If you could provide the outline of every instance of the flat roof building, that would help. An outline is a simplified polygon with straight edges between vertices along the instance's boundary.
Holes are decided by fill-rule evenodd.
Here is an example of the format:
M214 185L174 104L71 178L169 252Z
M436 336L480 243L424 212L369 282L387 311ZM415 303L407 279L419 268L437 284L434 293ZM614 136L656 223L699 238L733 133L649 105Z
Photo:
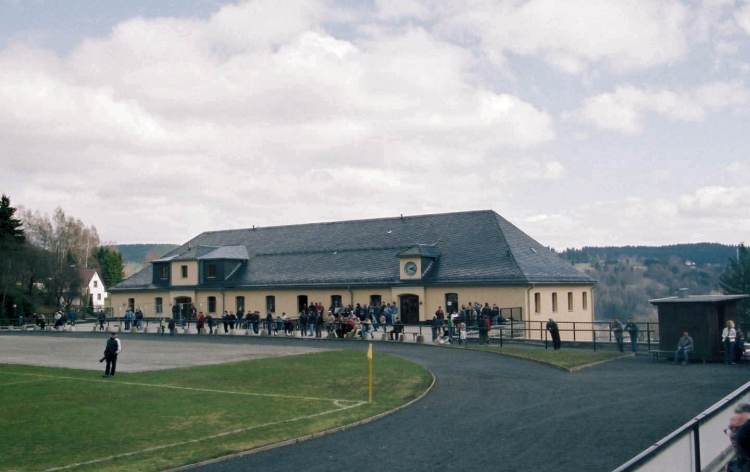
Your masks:
M116 316L121 316L127 307L140 307L146 316L171 316L174 307L190 305L205 313L220 313L224 311L253 311L297 314L302 306L318 302L324 305L396 303L405 323L429 319L438 306L452 312L469 302L496 304L502 308L519 308L523 320L545 320L550 317L565 321L593 321L592 289L595 282L492 210L477 211L205 232L165 255L111 289L112 303Z

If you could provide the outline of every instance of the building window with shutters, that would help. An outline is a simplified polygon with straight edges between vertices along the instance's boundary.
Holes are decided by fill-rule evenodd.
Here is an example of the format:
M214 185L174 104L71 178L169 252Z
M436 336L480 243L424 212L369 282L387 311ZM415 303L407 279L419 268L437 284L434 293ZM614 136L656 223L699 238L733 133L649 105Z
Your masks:
M342 305L342 299L341 295L332 295L331 298L331 307L335 309L336 308L340 308Z
M587 292L583 292L582 295L582 308L585 310L587 310L588 301L587 298Z
M574 309L573 292L568 292L567 296L568 302L568 309L569 311L573 311Z
M276 312L275 305L275 296L269 295L267 296L266 297L266 312L269 313L274 313Z
M557 312L558 310L558 303L557 294L558 293L554 292L552 294L552 310L553 312Z
M155 308L155 313L159 314L163 313L163 301L162 297L156 297L155 300L154 304Z
M207 302L208 300L208 312L211 313L216 313L216 297L212 296L209 296Z
M184 279L188 278L188 266L186 265L182 265L181 268L181 277Z
M535 313L540 313L541 311L541 294L537 291L534 295L534 309Z
M216 264L212 263L206 265L206 278L209 279L215 279L217 276L217 268Z

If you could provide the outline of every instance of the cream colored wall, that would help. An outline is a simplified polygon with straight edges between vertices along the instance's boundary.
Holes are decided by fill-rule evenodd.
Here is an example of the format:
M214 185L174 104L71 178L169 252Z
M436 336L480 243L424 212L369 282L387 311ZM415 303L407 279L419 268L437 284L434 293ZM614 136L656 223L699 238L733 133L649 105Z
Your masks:
M174 286L186 286L184 285L194 286L198 284L198 265L197 261L177 261L171 263L171 285ZM182 278L181 273L181 268L185 264L188 268L188 278Z
M422 261L420 257L406 257L400 259L400 280L417 280L421 279L422 269ZM407 262L414 262L417 267L417 271L413 276L406 273L404 268Z
M180 290L149 292L117 292L110 294L115 316L123 316L129 298L134 298L136 307L140 307L146 317L155 317L154 302L155 297L163 297L163 316L171 317L171 305L176 297L185 296L190 297L198 310L208 314L208 296L216 296L216 313L220 314L225 310L236 312L236 296L245 296L245 309L265 314L265 297L270 294L276 297L276 314L284 312L291 316L297 316L297 295L307 295L309 303L321 302L328 309L332 295L341 295L343 304L369 304L370 295L380 295L383 303L395 302L400 309L399 295L412 294L418 296L421 303L419 308L421 320L429 320L439 305L445 310L445 293L457 293L459 306L472 302L495 304L502 308L523 307L523 320L529 320L528 328L535 328L530 333L531 337L543 337L543 331L538 332L539 322L543 325L550 317L559 322L563 321L590 322L594 319L592 286L571 286L535 287L530 290L526 287L427 287L415 286L410 287L339 289L232 290L224 292L213 290L198 291ZM537 292L541 294L541 313L534 313L534 296ZM553 313L551 309L551 295L554 291L558 293L558 311ZM574 295L573 311L567 309L567 294L571 290ZM588 295L588 305L585 310L580 304L584 290ZM562 331L561 336L563 340L572 340L572 334ZM586 340L580 332L575 339ZM561 329L568 327L561 324Z
M564 331L574 327L566 322L581 322L582 324L576 326L577 332L575 338L577 340L591 341L591 334L579 331L590 327L589 322L594 321L594 314L592 300L593 286L547 286L543 287L534 287L529 293L529 312L530 327L535 329L531 333L534 338L543 337L544 331L536 331L540 324L544 325L550 317L558 323L562 340L573 340L573 333ZM535 313L534 298L534 293L539 293L541 300L540 313ZM558 293L557 312L552 311L552 293ZM568 292L573 292L573 310L568 310ZM585 291L588 302L586 309L582 308L582 295Z
M458 308L471 302L485 304L483 303L496 304L501 308L523 307L527 287L496 287L431 287L426 289L426 298L425 303L427 306L426 311L429 317L431 317L440 305L446 311L445 300L445 294L450 293L456 293L458 296Z

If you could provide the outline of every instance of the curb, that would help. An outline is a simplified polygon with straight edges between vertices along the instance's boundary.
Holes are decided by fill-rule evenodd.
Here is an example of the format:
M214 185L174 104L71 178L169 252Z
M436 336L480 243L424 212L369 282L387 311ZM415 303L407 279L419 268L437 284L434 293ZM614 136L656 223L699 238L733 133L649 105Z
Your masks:
M269 444L251 449L230 454L215 458L164 470L164 472L174 472L190 470L195 468L226 461L291 445L307 441L370 423L404 409L421 400L433 390L437 380L434 374L428 370L432 378L431 384L417 397L404 404L398 406L392 409L367 418L362 419L352 423L286 440L280 442Z
M636 357L634 353L629 353L627 354L623 354L619 356L590 363L578 366L567 369L568 371L572 373L591 367L616 360L632 357Z

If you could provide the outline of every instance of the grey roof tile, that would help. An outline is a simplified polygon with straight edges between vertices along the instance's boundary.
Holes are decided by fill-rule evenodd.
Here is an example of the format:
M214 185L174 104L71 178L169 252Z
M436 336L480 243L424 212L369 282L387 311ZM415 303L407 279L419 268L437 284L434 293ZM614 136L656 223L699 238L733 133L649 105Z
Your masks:
M193 257L207 256L213 253L239 255L238 246L245 248L248 263L227 282L227 286L274 286L295 285L400 284L398 256L413 251L436 260L421 282L429 284L452 283L496 283L500 284L559 283L590 284L595 282L527 235L493 211L478 211L273 227L207 232L199 235L164 258L174 256L180 259L202 247L214 249ZM118 285L115 289L149 288L151 283L151 266Z

